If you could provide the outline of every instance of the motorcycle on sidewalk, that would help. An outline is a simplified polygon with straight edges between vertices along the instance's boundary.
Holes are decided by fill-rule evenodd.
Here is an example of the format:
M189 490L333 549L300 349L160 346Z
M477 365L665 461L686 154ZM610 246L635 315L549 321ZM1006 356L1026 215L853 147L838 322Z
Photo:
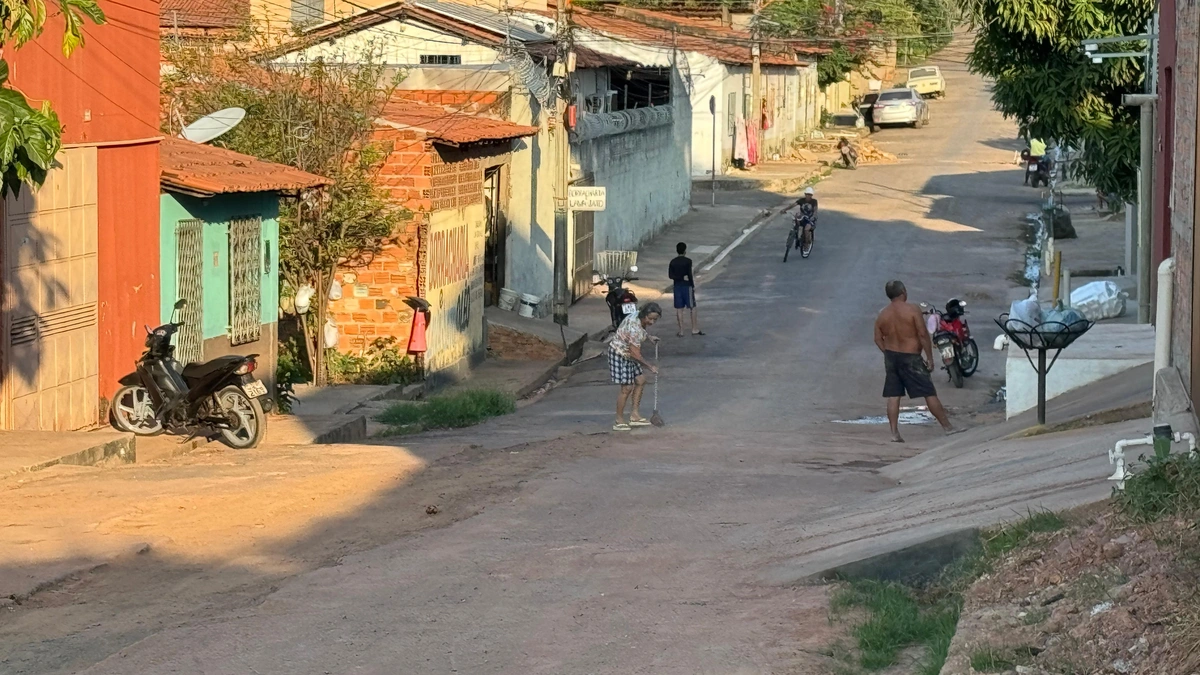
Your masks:
M944 312L923 303L922 308L928 318L928 326L935 350L942 358L943 368L956 388L963 388L964 378L969 377L976 372L979 360L978 348L971 335L968 323L965 318L967 304L956 298L951 298L946 304Z
M170 322L152 330L147 327L146 351L137 362L136 370L118 380L121 386L113 397L110 413L112 423L117 429L141 436L153 436L168 432L219 439L228 446L237 449L252 449L261 442L266 432L266 412L272 409L273 403L266 386L253 375L257 367L256 355L219 357L208 362L183 365L177 361L171 339L183 324L176 321L178 313L188 302L180 299Z
M607 284L607 291L605 297L605 302L609 308L612 325L614 331L629 316L638 313L638 300L634 292L624 286L624 282L638 279L630 274L637 273L638 269L635 265L629 268L625 276L609 276L599 273L594 280L593 285Z

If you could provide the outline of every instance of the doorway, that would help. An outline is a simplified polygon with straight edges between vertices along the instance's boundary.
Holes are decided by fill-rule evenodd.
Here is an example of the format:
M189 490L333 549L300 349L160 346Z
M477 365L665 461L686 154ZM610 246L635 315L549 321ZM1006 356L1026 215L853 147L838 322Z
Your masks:
M508 229L502 206L503 186L501 179L501 165L485 169L483 186L486 215L486 234L484 260L484 294L485 306L497 305L499 298L499 293L505 282L504 275L506 266L505 253Z

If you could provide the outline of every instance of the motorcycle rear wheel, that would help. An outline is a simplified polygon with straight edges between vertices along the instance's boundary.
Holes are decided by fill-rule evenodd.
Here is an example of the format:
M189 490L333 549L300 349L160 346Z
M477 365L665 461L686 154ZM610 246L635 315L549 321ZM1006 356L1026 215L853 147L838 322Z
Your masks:
M979 361L979 355L977 345L973 339L968 339L959 352L958 357L958 365L965 377L970 377L976 372Z
M231 385L216 393L216 399L221 412L235 416L239 421L238 428L220 429L221 441L233 449L251 449L257 446L266 435L266 416L257 399L251 398L239 387Z
M164 433L163 423L156 418L152 400L147 389L139 384L121 387L113 397L110 412L112 424L119 430L141 436L154 436Z
M962 388L964 385L964 379L963 374L958 364L955 362L949 364L947 367L953 385L957 388Z

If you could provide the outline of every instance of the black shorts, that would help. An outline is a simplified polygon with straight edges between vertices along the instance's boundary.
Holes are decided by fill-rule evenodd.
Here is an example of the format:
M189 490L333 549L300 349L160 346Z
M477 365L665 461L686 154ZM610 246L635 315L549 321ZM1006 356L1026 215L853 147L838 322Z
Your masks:
M930 372L919 354L913 354L885 351L884 356L886 377L883 392L885 398L901 397L906 393L911 399L936 396L936 391L931 379Z

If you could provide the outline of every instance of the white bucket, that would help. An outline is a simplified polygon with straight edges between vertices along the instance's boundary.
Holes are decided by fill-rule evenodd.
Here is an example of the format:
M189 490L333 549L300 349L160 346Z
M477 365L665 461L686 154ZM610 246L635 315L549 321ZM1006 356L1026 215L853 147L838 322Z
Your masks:
M498 309L505 311L511 311L515 309L518 301L519 295L517 292L506 288L501 288L500 291L498 303Z
M522 294L520 298L520 306L518 312L520 316L531 318L535 316L537 307L541 300L540 296L528 294Z

